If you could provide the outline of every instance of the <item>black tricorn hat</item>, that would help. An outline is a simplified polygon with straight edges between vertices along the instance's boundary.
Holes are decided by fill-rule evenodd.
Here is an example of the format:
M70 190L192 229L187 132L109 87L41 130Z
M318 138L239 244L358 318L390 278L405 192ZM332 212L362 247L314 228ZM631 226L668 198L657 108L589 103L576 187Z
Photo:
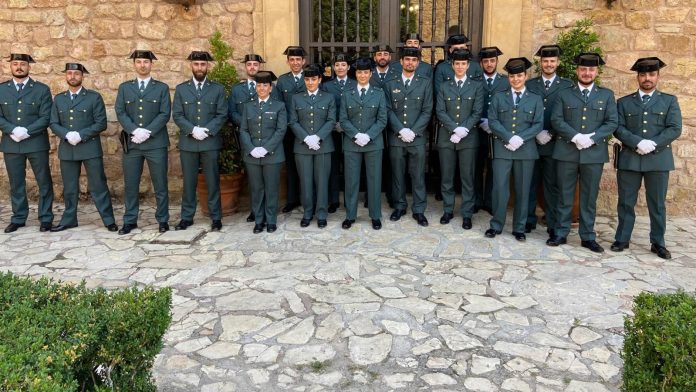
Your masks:
M412 47L402 47L400 53L400 58L409 57L416 57L420 59L421 53L420 49Z
M519 57L517 58L512 58L508 60L504 68L509 74L516 74L523 73L533 65L526 57Z
M542 58L547 57L559 57L563 52L562 48L560 46L556 45L542 45L534 55Z
M334 55L333 62L334 64L338 62L343 62L350 63L352 60L351 55L347 53L337 53Z
M78 70L82 72L84 74L90 74L87 70L82 64L78 63L65 63L65 68L63 72L65 72L69 70Z
M460 49L453 51L450 55L451 60L454 61L470 60L471 58L471 54L469 50L463 49Z
M634 71L641 73L642 72L648 72L657 71L667 65L657 57L648 57L646 58L639 58L629 70Z
M132 59L136 59L140 58L152 60L157 60L157 58L152 51L146 50L134 50L128 58Z
M404 35L402 42L406 42L408 40L418 40L419 42L423 42L419 34L417 33L415 33L411 32L413 33L408 33Z
M390 46L385 44L381 44L373 47L373 53L382 52L394 53L394 52Z
M453 45L467 44L471 42L469 39L466 35L462 34L456 34L454 35L450 35L445 43L450 46Z
M353 65L354 66L356 70L371 70L372 68L372 61L370 58L362 57L357 59Z
M7 62L16 61L24 61L28 63L35 63L35 62L32 57L28 54L16 53L11 53L10 58Z
M265 83L272 84L273 81L277 80L277 78L275 74L271 71L258 71L254 77L254 81L257 83Z
M255 61L261 63L265 63L265 62L261 56L257 54L246 54L244 58L244 63L248 62L249 61Z
M323 71L321 67L315 64L308 64L303 67L303 77L313 77L317 76L321 77L323 75Z
M214 59L209 52L205 51L192 51L188 57L187 56L187 60L192 61L214 61Z
M578 55L574 58L574 64L578 66L582 66L595 67L600 66L605 64L604 60L602 59L600 55L596 53L586 52L587 53L582 53Z
M479 54L479 59L497 57L503 54L504 53L494 46L490 47L485 47L480 49Z
M306 53L303 47L297 46L288 46L284 52L283 51L283 55L290 56L298 56L303 57L307 54Z

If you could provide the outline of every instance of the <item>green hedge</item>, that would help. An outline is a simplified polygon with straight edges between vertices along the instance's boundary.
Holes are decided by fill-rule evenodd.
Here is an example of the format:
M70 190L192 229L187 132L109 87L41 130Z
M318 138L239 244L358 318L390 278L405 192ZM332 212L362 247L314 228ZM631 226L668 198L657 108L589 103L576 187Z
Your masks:
M0 272L0 391L64 392L69 391L157 391L149 373L155 357L163 346L162 339L171 321L171 290L146 288L139 290L135 288L112 292L101 289L89 290L84 283L79 285L63 284L44 278L37 281Z
M624 361L623 390L627 392L655 392L659 391L682 392L696 392L696 297L683 292L672 294L659 294L641 293L634 301L634 317L625 319L625 338L623 354Z

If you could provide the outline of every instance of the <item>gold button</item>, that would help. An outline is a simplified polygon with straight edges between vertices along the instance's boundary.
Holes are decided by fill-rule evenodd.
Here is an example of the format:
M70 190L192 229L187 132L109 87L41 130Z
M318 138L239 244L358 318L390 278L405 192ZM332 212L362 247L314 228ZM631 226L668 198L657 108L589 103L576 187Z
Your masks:
M583 111L586 111L587 109L588 108L583 108Z
M142 110L143 110L143 107L140 107L137 109Z
M310 113L310 116L313 116L313 113Z
M139 102L143 102L143 100L141 99L139 99Z
M199 101L198 100L197 105L200 105L202 103Z
M17 121L21 121L21 118L19 117L18 116Z
M585 125L583 125L580 127L584 129L585 127Z
M142 123L138 123L140 124L138 125L142 127L144 125Z
M407 113L404 113L403 116L406 117L407 115Z
M643 123L646 124L648 122L644 120Z
M514 113L515 113L518 111L516 110L511 111Z
M647 130L643 130L643 133L647 133Z
M513 122L515 119L516 121L516 117L512 117Z
M583 115L582 120L586 120L586 117L584 116Z
M69 117L70 120L73 120L73 117Z
M516 124L512 124L513 129L515 126L516 128Z
M18 109L18 113L21 113L22 110L20 109ZM71 110L71 112L72 112L72 111Z
M22 104L22 103L21 99L19 102L18 100L18 104Z
M144 115L139 115L139 118L142 118L143 116Z
M456 109L460 109L460 106L457 106Z
M200 120L200 117L198 115L197 119Z
M72 109L68 112L73 113L73 110Z
M515 131L510 132L513 134L515 134ZM513 126L514 126L514 125L513 124Z
M313 120L310 120L310 123L313 123Z
M647 115L648 115L648 112L645 112L642 114Z

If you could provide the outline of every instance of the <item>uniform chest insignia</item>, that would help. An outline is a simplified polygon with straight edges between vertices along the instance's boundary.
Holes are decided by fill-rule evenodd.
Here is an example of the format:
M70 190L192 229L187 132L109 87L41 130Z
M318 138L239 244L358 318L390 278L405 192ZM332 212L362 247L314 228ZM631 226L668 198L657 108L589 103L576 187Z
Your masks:
M601 101L597 101L598 104L602 104L605 102Z
M396 89L392 90L392 92L393 93L397 94L401 92L401 90L399 89Z

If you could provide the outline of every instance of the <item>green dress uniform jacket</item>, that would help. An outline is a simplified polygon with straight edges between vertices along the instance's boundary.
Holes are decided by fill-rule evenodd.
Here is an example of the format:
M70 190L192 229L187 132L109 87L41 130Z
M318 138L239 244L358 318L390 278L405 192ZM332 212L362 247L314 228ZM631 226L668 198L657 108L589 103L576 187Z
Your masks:
M244 104L257 98L257 95L255 89L249 89L249 80L244 80L232 87L228 101L228 116L233 125L239 128L242 117L242 113ZM270 96L276 100L281 100L281 98L277 88L273 88Z
M428 63L421 60L418 65L415 71L416 76L424 77L429 79L433 79L433 67ZM403 70L403 66L401 65L400 61L392 61L389 66L389 67L394 69L394 71L397 76L401 74Z
M77 207L79 195L79 177L83 162L87 172L89 190L104 224L109 225L115 223L110 193L108 188L102 159L103 153L100 137L100 133L107 129L107 119L104 101L98 92L84 88L71 100L71 91L66 91L56 95L52 109L50 126L52 130L60 139L58 154L61 164L61 170L64 186L63 192L64 196L65 208L60 224L66 226L77 225ZM73 130L80 135L81 140L75 147L67 141L66 135Z
M39 219L41 223L51 223L53 219L52 205L53 199L53 193L48 154L49 146L47 131L50 119L52 103L52 97L48 86L27 77L24 87L18 92L12 79L0 84L0 129L2 136L0 143L0 149L4 154L4 159L10 183L11 200L13 214L10 222L18 224L24 224L28 215L28 203L26 193L26 161L29 160L39 188ZM10 136L15 127L25 127L30 137L18 143L12 140Z
M298 174L298 170L294 156L294 152L295 137L292 130L289 128L285 135L284 143L285 154L288 158L285 162L287 171L286 176L287 193L286 202L289 205L295 205L300 203L300 184ZM298 80L296 81L292 72L287 72L279 77L273 90L277 90L278 97L285 105L289 119L290 115L290 107L292 104L292 97L307 90L304 81L304 75L300 74Z
M372 69L372 75L369 82L371 86L379 87L384 90L386 81L393 79L400 76L400 75L393 66L389 66L386 73L385 71L383 77L376 67Z
M675 96L655 90L647 103L643 104L639 93L635 92L619 99L617 104L618 108L618 126L614 135L624 144L619 154L617 163L618 197L618 224L615 239L621 242L629 242L635 222L635 208L642 178L645 182L646 196L650 218L650 242L665 247L664 235L666 230L666 210L665 203L670 170L675 170L672 148L672 144L682 133L682 117L679 104ZM643 155L637 154L637 144L645 138L658 144L653 152Z
M456 77L453 69L451 60L440 60L436 65L433 78L434 80L434 85L435 95L437 95L439 87L445 82L453 80ZM469 67L466 73L467 77L476 80L481 80L483 76L483 72L481 67L477 60L473 58L469 60Z
M556 76L548 89L545 87L543 78L540 76L526 81L526 88L530 91L542 97L544 106L544 113L543 130L549 131L553 138L553 128L551 122L551 114L553 105L556 101L559 92L564 89L571 88L574 86L571 80ZM553 139L544 145L537 145L540 156L548 156L552 155L554 148L554 139Z
M345 203L348 220L354 220L357 215L357 208L361 167L363 158L365 159L368 206L371 219L381 219L381 195L382 153L384 145L383 131L387 124L387 109L386 100L383 90L378 87L370 85L362 99L360 97L360 92L355 89L346 92L341 102L339 119L343 129L343 142L345 173ZM369 143L362 147L355 143L355 136L359 133L366 133L370 138Z

